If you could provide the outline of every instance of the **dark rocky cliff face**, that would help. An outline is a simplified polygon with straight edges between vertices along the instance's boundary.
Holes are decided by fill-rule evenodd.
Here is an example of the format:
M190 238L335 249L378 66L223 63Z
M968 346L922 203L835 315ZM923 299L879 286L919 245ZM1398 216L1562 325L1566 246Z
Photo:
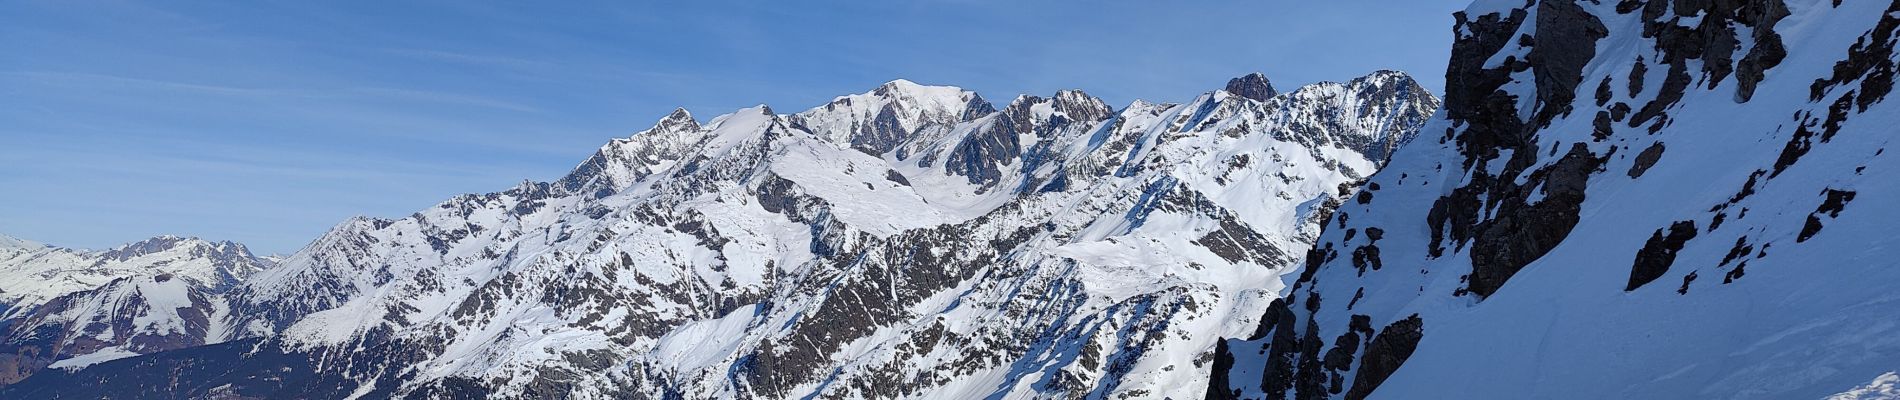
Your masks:
M1274 89L1265 75L1258 73L1255 73L1232 79L1228 82L1223 90L1234 95L1257 101L1265 101L1279 94Z
M1493 353L1466 333L1478 331L1488 340L1512 340L1508 322L1471 316L1524 311L1527 303L1571 311L1570 320L1593 321L1633 311L1585 309L1550 298L1599 296L1615 307L1669 309L1614 296L1697 296L1705 285L1737 284L1763 264L1768 240L1777 248L1820 240L1860 193L1828 180L1861 182L1878 161L1817 162L1834 169L1806 172L1822 181L1775 180L1779 170L1792 171L1854 118L1869 119L1890 87L1897 3L1762 0L1548 1L1484 1L1457 15L1442 118L1427 125L1418 143L1398 153L1391 165L1352 191L1354 200L1333 213L1285 297L1268 310L1255 334L1221 344L1230 361L1208 398L1365 398L1393 379L1485 370L1574 354L1558 350L1518 353ZM1498 378L1495 385L1473 384L1435 392L1511 396L1517 382ZM1687 184L1719 178L1725 185L1713 206ZM1734 124L1738 112L1795 117L1791 123ZM1831 20L1842 26L1788 32L1785 21L1797 14L1809 25ZM1425 354L1440 362L1471 362L1411 372L1408 361ZM1686 317L1649 315L1641 326L1678 324ZM1598 339L1532 332L1520 340ZM1531 269L1543 275L1528 289L1511 292ZM1702 315L1768 312L1713 308L1691 311ZM1780 185L1783 194L1768 201L1757 193L1766 185ZM1859 161L1885 150L1870 148L1844 158ZM1765 220L1783 215L1806 219L1794 224ZM1789 69L1793 65L1832 65L1832 70ZM1713 269L1728 279L1696 280ZM1863 125L1861 134L1879 136L1878 128ZM1475 353L1508 361L1478 362ZM1884 139L1869 139L1868 147L1884 147ZM1746 296L1726 291L1705 296Z

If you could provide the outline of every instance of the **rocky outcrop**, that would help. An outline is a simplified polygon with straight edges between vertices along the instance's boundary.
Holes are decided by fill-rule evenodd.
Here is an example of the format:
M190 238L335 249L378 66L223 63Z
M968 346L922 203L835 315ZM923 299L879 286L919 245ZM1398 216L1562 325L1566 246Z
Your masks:
M1274 97L1278 94L1264 74L1254 73L1229 80L1223 90L1230 94L1256 101L1266 101Z
M1666 235L1663 229L1658 229L1644 246L1636 255L1625 291L1632 291L1664 275L1675 261L1677 254L1684 246L1686 242L1696 237L1698 230L1693 221L1679 221L1668 227Z

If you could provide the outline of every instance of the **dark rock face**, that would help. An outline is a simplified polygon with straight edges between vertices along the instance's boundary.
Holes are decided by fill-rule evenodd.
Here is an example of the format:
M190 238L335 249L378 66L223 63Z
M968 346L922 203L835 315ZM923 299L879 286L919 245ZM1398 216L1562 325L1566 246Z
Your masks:
M1755 89L1765 77L1765 71L1779 64L1786 56L1786 51L1780 35L1774 29L1780 20L1789 14L1784 3L1778 1L1760 2L1747 5L1736 11L1745 14L1753 23L1753 39L1755 44L1737 65L1738 91L1736 98L1738 102L1746 102L1752 99Z
M1881 100L1892 89L1895 64L1893 57L1896 44L1894 38L1900 28L1900 17L1894 14L1900 12L1900 2L1890 5L1881 19L1848 50L1848 57L1835 63L1831 76L1816 79L1811 85L1810 101L1821 101L1823 97L1833 87L1859 80L1858 98L1855 102L1863 112L1870 105Z
M1232 370L1236 360L1228 347L1227 340L1218 340L1213 354L1215 358L1214 363L1210 370L1212 372L1207 390L1204 399L1209 400L1237 400L1239 396L1239 391L1231 389L1230 379L1227 372Z
M1455 137L1449 131L1446 139L1455 139L1462 145L1463 167L1469 169L1498 156L1500 148L1520 148L1528 146L1520 136L1525 127L1515 111L1516 97L1498 89L1509 80L1510 72L1529 68L1528 62L1508 58L1498 69L1484 68L1485 61L1511 43L1512 35L1528 17L1528 11L1516 8L1510 15L1488 14L1473 18L1458 13L1459 28L1474 34L1455 43L1447 75L1448 81L1444 107L1447 118L1468 121L1469 126ZM1428 218L1432 235L1431 250L1434 255L1443 254L1445 239L1461 243L1469 240L1477 223L1479 205L1478 194L1485 192L1492 178L1486 173L1474 177L1469 184L1436 201ZM1528 157L1536 157L1533 150Z
M1701 60L1702 73L1709 88L1714 88L1731 74L1739 71L1738 91L1734 97L1739 103L1748 101L1767 70L1777 66L1786 55L1781 36L1773 30L1780 20L1790 14L1782 0L1757 0L1751 1L1645 1L1640 6L1644 22L1643 35L1654 39L1655 47L1662 56L1654 61L1669 65L1668 74L1655 101L1645 105L1630 125L1636 126L1649 120L1680 99L1690 80L1687 60ZM1741 42L1731 24L1747 28L1754 44L1737 64L1735 53ZM1625 13L1637 11L1637 1L1623 1L1617 11ZM1695 23L1684 23L1685 18Z
M910 186L909 180L900 173L894 170L886 170L886 180L905 186Z
M1824 225L1821 219L1825 215L1828 219L1838 218L1840 212L1844 210L1846 205L1856 197L1857 192L1833 189L1828 189L1825 193L1826 199L1816 210L1808 215L1805 223L1797 238L1797 242L1806 242L1820 232Z
M1698 229L1693 221L1679 221L1670 226L1666 235L1662 229L1658 229L1636 255L1628 283L1624 291L1632 291L1664 275L1676 258L1676 253L1684 247L1685 243L1697 236Z
M979 95L974 95L965 107L965 113L960 116L960 121L970 121L996 112L995 106Z
M1770 178L1777 177L1787 168L1793 165L1812 148L1815 133L1805 124L1801 124L1796 130L1784 146L1773 166Z
M897 116L898 110L893 106L887 104L868 125L860 125L860 131L853 135L850 143L853 148L868 154L877 155L892 150L911 136L912 132L907 131L900 123Z
M1658 161L1666 150L1662 142L1656 142L1639 153L1628 172L1628 176L1632 178L1638 178Z
M1270 263L1287 263L1290 258L1284 251L1268 243L1267 239L1232 216L1228 214L1220 220L1220 229L1212 231L1195 241L1222 258L1233 262L1250 261L1263 264Z
M1245 98L1257 101L1264 101L1278 94L1264 75L1259 73L1254 73L1229 80L1224 89L1228 93Z
M1447 102L1448 113L1467 118L1472 125L1457 138L1463 146L1466 168L1474 171L1471 183L1440 199L1432 219L1435 232L1449 221L1454 241L1469 240L1473 268L1468 289L1479 296L1489 296L1522 267L1539 258L1563 240L1576 223L1576 214L1584 198L1586 180L1603 160L1578 142L1562 159L1541 170L1525 171L1536 162L1539 152L1533 136L1536 128L1570 111L1583 66L1595 56L1595 42L1608 34L1602 23L1575 4L1566 2L1539 2L1537 11L1536 44L1528 56L1527 66L1538 76L1535 124L1520 121L1514 108L1497 109L1513 103L1503 91L1494 91L1484 103ZM1507 150L1512 157L1495 178L1478 168ZM1481 207L1498 207L1497 217L1489 221L1476 222L1479 193L1490 200ZM1489 75L1503 74L1516 67L1505 66ZM1522 176L1528 176L1529 183L1521 186L1514 183ZM1536 193L1544 197L1543 201L1529 201Z
M1546 125L1558 115L1567 114L1571 111L1577 87L1581 84L1583 67L1595 57L1596 42L1607 35L1608 31L1596 17L1584 11L1578 3L1561 1L1538 2L1536 28L1536 43L1526 58L1535 75L1539 102L1537 121L1538 125Z
M1351 391L1346 394L1346 399L1363 399L1368 396L1406 361L1415 350L1423 335L1423 321L1415 314L1407 318L1390 324L1373 339L1361 362L1363 366L1355 376Z
M1021 143L1020 139L1024 134L1047 140L1052 132L1064 129L1073 124L1087 124L1106 120L1112 111L1106 104L1079 91L1064 91L1049 99L1033 96L1022 96L1004 108L988 126L957 143L945 163L953 173L967 178L968 182L989 187L1002 179L1002 168L1021 161L1038 143ZM1046 102L1058 113L1040 122L1033 108Z
M1470 247L1473 269L1467 289L1480 296L1488 296L1503 286L1511 276L1561 243L1578 221L1578 214L1584 198L1585 182L1603 161L1592 155L1582 143L1573 145L1570 153L1546 169L1534 172L1530 176L1531 185L1517 186L1509 183L1512 178L1506 178L1500 186L1510 186L1512 191L1499 194L1508 195L1500 204L1494 219L1479 223ZM1543 201L1528 201L1538 183L1542 183Z

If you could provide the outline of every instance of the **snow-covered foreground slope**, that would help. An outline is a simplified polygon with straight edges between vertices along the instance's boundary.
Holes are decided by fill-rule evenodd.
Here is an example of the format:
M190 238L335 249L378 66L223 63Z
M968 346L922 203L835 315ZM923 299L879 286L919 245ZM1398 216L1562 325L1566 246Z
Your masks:
M169 236L156 237L105 251L89 251L49 246L0 235L0 325L0 384L16 382L44 368L76 368L107 360L222 341L227 335L215 321L226 318L227 304L217 295L241 282L243 278L270 265L271 261L253 256L243 245Z
M1217 339L1250 331L1346 186L1373 173L1437 109L1438 101L1402 73L1381 72L1343 83L1321 83L1278 94L1261 75L1244 77L1184 104L1137 103L1118 109L1079 91L1016 98L998 107L969 91L899 81L789 115L761 106L702 121L678 110L647 131L611 142L559 181L455 198L401 219L354 218L231 291L230 342L100 364L73 373L47 374L1 390L20 396L444 397L723 398L866 397L1196 397L1206 389Z
M1214 393L1249 398L1656 398L1891 398L1894 369L1900 368L1900 238L1892 230L1900 218L1900 159L1887 152L1900 121L1900 105L1891 102L1900 2L1846 0L1630 1L1480 1L1459 17L1444 112L1333 216L1285 299L1275 301L1256 331L1226 342Z

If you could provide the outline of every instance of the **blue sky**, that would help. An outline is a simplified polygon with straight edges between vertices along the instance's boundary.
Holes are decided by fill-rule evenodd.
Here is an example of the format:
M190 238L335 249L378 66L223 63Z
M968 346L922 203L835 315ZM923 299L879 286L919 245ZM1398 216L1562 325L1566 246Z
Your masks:
M0 118L0 233L65 246L101 248L165 233L245 242L261 253L293 251L350 215L400 217L456 194L502 190L524 180L554 180L607 141L643 129L675 107L686 107L702 120L761 102L791 113L898 78L968 88L1000 103L1020 93L1041 94L1077 87L1119 106L1133 100L1184 101L1247 72L1264 72L1282 89L1319 81L1348 79L1378 69L1403 69L1440 93L1453 13L1466 0L1382 0L1205 2L957 1L877 2L592 2L340 1L152 2L69 0L0 1Z

